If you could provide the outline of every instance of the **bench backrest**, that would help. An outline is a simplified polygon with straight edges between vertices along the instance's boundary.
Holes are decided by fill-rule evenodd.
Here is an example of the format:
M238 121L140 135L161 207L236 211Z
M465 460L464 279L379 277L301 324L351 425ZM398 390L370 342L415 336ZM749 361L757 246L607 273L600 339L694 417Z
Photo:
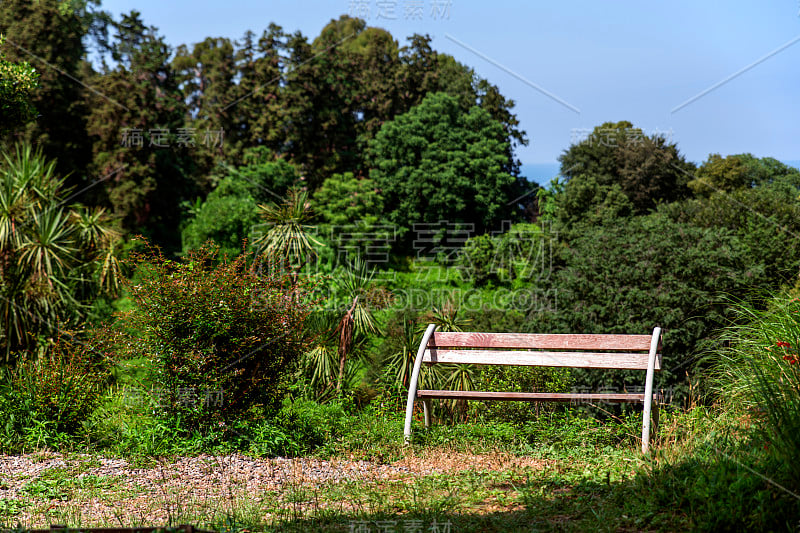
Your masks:
M648 369L648 357L653 337L649 335L589 334L539 334L452 332L434 332L427 343L422 362L431 364L438 363L487 364L616 369ZM659 339L654 370L661 370L661 338L659 334Z

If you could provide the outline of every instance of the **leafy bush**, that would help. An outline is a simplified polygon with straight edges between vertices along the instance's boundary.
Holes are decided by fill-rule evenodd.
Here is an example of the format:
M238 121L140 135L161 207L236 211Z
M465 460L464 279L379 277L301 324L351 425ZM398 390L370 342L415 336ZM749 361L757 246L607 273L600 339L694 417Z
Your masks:
M242 252L242 241L250 237L253 228L259 221L257 206L280 199L291 186L299 182L300 177L297 169L285 160L278 159L262 146L245 151L244 165L236 168L226 168L226 175L204 201L198 203L194 210L194 216L182 232L183 252L199 248L208 240L214 241L221 249L221 256L234 257Z
M776 176L771 182L765 182L753 187L742 187L729 192L712 192L706 197L671 204L660 208L664 213L675 221L690 223L703 228L725 228L735 233L746 247L752 258L751 262L764 265L766 278L774 288L797 274L800 262L800 205L797 201L800 190L800 175L790 174L786 176Z
M668 387L682 383L685 373L694 371L701 342L709 340L716 329L728 323L728 306L722 295L745 296L754 288L767 286L771 281L764 276L765 265L755 261L739 239L724 229L706 229L683 223L677 223L659 213L599 225L575 228L567 246L558 247L558 268L547 282L548 287L557 297L557 308L534 316L525 323L531 331L561 333L650 333L656 324L664 329L664 369L658 375L657 387ZM575 380L596 390L605 387L621 391L627 386L643 384L643 373L574 370Z
M496 236L485 234L469 239L459 253L455 264L459 267L463 279L477 286L486 285L502 285L517 288L527 288L548 278L551 274L553 246L558 236L546 221L537 224L521 223L512 225L506 232Z
M335 174L329 177L316 192L313 197L315 208L324 223L339 226L362 223L368 226L376 223L383 211L383 199L371 179L358 179L350 172L343 174Z
M141 404L129 401L118 390L107 395L103 406L97 410L91 422L91 433L104 448L124 456L135 457L152 457L174 455L191 455L203 453L226 454L235 451L260 456L297 456L314 452L321 446L329 444L342 435L350 419L341 402L319 404L313 401L285 397L279 410L270 414L259 406L254 406L240 418L187 431L178 418L166 419L153 415Z
M134 308L121 316L116 326L127 338L127 345L119 344L128 358L147 356L155 370L154 380L162 412L180 419L187 429L213 422L231 421L256 404L271 409L280 405L285 383L306 345L302 332L302 326L310 310L308 286L262 262L263 270L256 270L246 253L229 262L216 263L216 248L205 246L191 253L185 262L179 263L165 259L157 250L134 256L141 274L139 283L130 287Z
M100 402L104 390L110 378L110 363L104 359L95 342L75 342L65 334L54 345L42 350L39 355L31 354L18 360L16 367L12 369L6 368L0 384L0 416L4 421L1 432L0 447L8 451L43 446L59 447L74 437L83 436L84 425Z
M541 367L523 367L482 365L476 381L476 388L480 390L518 392L570 392L570 387L573 381L569 369ZM516 422L521 422L536 419L541 415L559 410L561 406L557 403L551 402L508 402L492 401L490 402L471 402L471 410L477 415L490 420L504 420Z
M296 444L296 454L309 453L328 442L337 438L341 435L348 422L348 417L341 402L332 402L324 404L320 404L310 400L298 399L291 400L287 398L284 402L281 410L276 417L274 423L284 430Z
M36 110L31 101L32 94L39 86L39 75L34 68L26 61L10 62L5 59L5 53L0 51L0 134L5 134L23 125L36 117ZM0 45L4 44L5 38L4 36L0 38Z
M221 255L233 258L242 251L242 243L249 235L250 230L259 220L256 201L250 195L226 195L213 191L196 211L196 215L183 231L182 235L184 252L198 248L209 239L221 247Z

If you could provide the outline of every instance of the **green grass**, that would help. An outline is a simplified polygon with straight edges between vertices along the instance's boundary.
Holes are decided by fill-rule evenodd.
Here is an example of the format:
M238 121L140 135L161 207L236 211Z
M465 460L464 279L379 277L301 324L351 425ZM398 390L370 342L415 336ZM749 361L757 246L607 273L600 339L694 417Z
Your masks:
M360 481L306 485L298 481L258 494L219 495L206 502L182 501L170 493L154 494L148 505L173 509L170 524L187 523L222 531L349 531L358 527L394 526L393 532L422 523L425 532L450 525L450 531L729 531L752 530L793 531L800 520L800 501L763 478L769 478L780 485L780 468L748 429L746 419L702 407L687 412L665 411L652 455L642 456L631 433L636 427L635 417L602 423L575 413L551 414L537 424L508 425L476 422L451 425L439 423L428 431L417 429L412 446L402 446L402 414L370 409L347 417L313 454L322 458L390 463L419 457L466 462L461 470L410 476L367 483ZM93 460L74 456L67 467L53 468L37 478L25 482L21 500L0 500L0 523L10 526L25 512L40 512L50 520L85 526L158 525L138 523L135 517L120 517L116 523L88 524L81 512L82 506L99 497L110 504L143 492L135 487L123 490L121 480L86 474ZM57 512L49 508L58 501Z

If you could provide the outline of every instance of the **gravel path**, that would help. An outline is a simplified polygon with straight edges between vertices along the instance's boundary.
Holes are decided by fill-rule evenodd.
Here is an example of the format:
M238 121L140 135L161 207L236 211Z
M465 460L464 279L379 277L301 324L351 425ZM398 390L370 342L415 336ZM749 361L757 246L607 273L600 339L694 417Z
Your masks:
M10 504L6 503L0 524L11 525L18 522L30 527L66 522L70 525L109 525L126 526L162 523L170 517L179 520L182 515L192 516L200 509L219 509L227 502L261 502L269 491L279 499L290 493L346 481L370 484L396 480L410 481L419 476L470 469L483 471L526 466L541 467L541 463L529 459L498 455L470 455L435 452L431 454L409 455L393 464L382 464L365 461L272 458L260 459L238 455L183 457L172 463L164 461L152 467L139 468L123 459L89 455L42 453L17 456L0 456L0 502L19 502L16 512L9 513Z

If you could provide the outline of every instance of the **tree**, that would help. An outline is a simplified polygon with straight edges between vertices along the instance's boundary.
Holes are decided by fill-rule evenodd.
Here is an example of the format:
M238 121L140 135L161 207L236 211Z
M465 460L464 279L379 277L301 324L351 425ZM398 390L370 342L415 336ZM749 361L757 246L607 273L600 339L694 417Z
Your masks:
M430 91L442 91L457 99L465 112L476 105L486 110L492 118L501 124L505 133L508 146L507 151L508 161L505 170L518 177L519 163L512 157L517 146L528 144L525 132L519 129L519 121L515 114L511 111L515 104L513 100L506 99L495 85L480 77L471 68L456 61L453 57L446 54L436 54L437 69L435 87Z
M359 89L356 79L359 68L359 53L345 50L339 40L330 42L326 39L311 44L299 33L293 35L288 42L289 56L286 61L287 83L281 93L284 110L280 123L284 143L283 150L292 160L302 168L312 190L320 186L326 177L338 172L358 169L360 157L357 142L360 105L355 100L355 95ZM332 32L323 30L323 36L328 36ZM325 52L317 51L320 45ZM345 23L350 17L343 17ZM363 27L363 20L358 26Z
M374 273L361 258L356 258L353 264L337 270L332 286L331 297L326 303L326 308L314 313L307 324L315 339L312 349L304 355L304 371L310 378L310 383L318 398L326 397L334 392L338 395L347 388L355 387L363 369L364 347L370 336L382 335L375 312L388 306L388 294L374 283Z
M25 140L43 148L45 157L56 160L58 174L65 176L85 169L90 157L90 145L86 133L86 118L87 110L84 95L83 59L86 52L84 41L93 26L102 16L94 10L99 1L70 2L69 6L58 0L4 0L0 5L0 33L6 37L3 47L10 62L28 61L38 69L40 88L32 96L31 103L39 115L23 129L16 130L10 138L10 142ZM78 184L82 176L77 174L69 178L72 184Z
M568 181L594 180L602 193L612 191L616 184L633 205L634 212L639 214L647 212L661 202L672 202L689 196L687 185L695 166L686 160L679 152L675 143L669 144L661 135L645 136L642 131L626 121L614 123L608 122L595 128L586 140L573 145L560 156L561 173ZM578 217L581 213L569 211L566 217ZM596 200L602 202L605 198L601 193Z
M507 206L517 180L504 169L508 164L506 135L500 123L492 119L488 112L476 106L465 113L454 98L444 93L437 93L426 97L420 105L384 124L370 146L368 157L371 164L370 176L379 187L388 207L386 216L404 235L408 246L412 223L432 223L444 220L451 222L473 223L479 231L494 226L501 218L514 216Z
M772 158L756 158L750 154L740 154L723 157L718 154L710 154L708 158L699 168L688 185L699 196L709 196L716 192L729 192L739 189L750 188L793 177L796 183L800 185L800 170L788 166Z
M6 61L3 53L0 49L0 136L14 131L35 117L36 111L31 101L34 92L38 87L38 79L39 75L33 67L26 61L15 63ZM2 47L4 38L0 34L0 47Z
M206 141L196 137L196 132L185 129L186 108L176 74L170 66L171 50L153 27L147 28L135 10L115 23L116 32L110 52L116 64L114 68L106 66L91 79L99 94L90 96L91 112L88 117L88 130L94 139L92 173L102 180L105 200L127 229L143 232L171 251L179 249L179 234L174 230L179 226L181 217L180 204L194 198L198 185L193 179L195 167L190 150Z
M369 270L366 263L357 260L353 269L347 269L340 282L346 294L348 299L353 298L349 308L342 316L337 325L335 333L338 337L338 353L339 357L337 382L336 387L337 393L341 392L345 373L345 366L347 358L352 350L356 335L364 336L381 333L375 321L369 300L369 290L374 272Z
M244 149L261 146L266 147L301 168L311 192L332 175L351 172L359 178L368 173L364 153L383 123L405 112L422 101L426 94L439 90L447 92L457 99L465 112L475 105L481 106L502 123L509 141L507 171L516 176L519 164L512 157L514 145L526 141L511 110L514 102L504 98L496 87L476 76L471 69L432 49L429 36L412 35L408 46L401 47L387 30L367 26L364 20L345 15L328 23L312 41L298 32L289 34L273 23L259 38L249 31L235 45L226 39L208 39L191 47L179 47L172 64L186 94L193 127L218 127L225 131L227 141L223 149L227 158L238 164Z
M233 43L228 38L208 38L192 47L191 52L186 45L179 46L172 63L183 91L188 97L188 109L193 128L219 130L225 133L225 142L222 148L226 161L241 165L246 148L264 147L283 154L285 131L279 126L285 109L280 99L282 86L286 81L284 67L287 36L280 27L271 23L259 39L250 31L246 32L240 42ZM214 159L220 155L209 152L207 155Z

